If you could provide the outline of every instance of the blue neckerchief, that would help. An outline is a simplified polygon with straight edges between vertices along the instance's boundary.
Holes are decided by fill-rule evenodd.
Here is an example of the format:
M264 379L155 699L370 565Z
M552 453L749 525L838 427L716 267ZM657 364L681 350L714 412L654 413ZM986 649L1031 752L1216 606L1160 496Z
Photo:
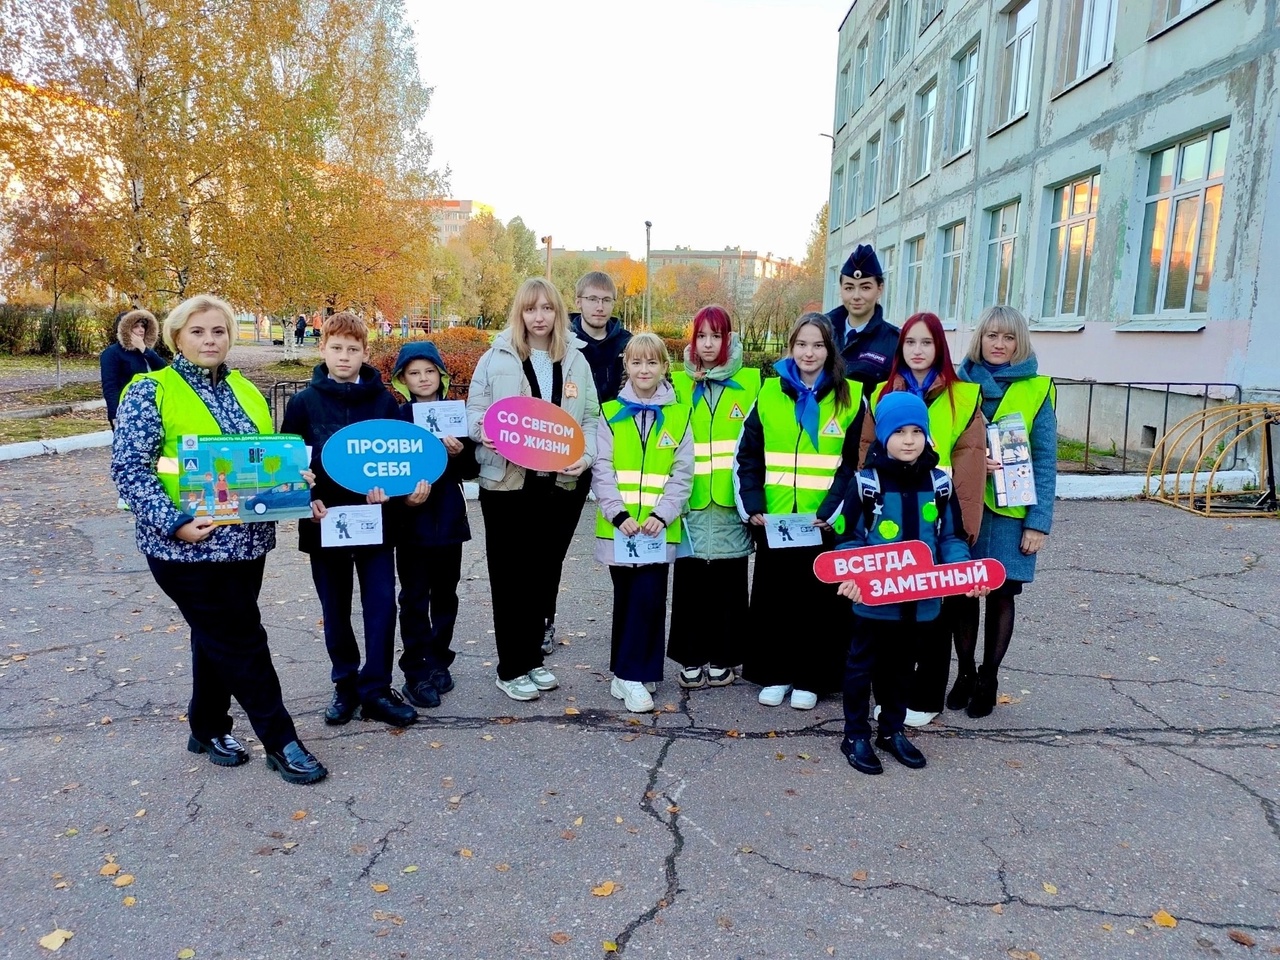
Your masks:
M692 397L692 407L696 407L699 401L705 397L706 389L706 384L708 381L723 388L736 389L743 389L740 384L730 378L718 379L705 378L696 382ZM709 400L707 400L708 406L710 406Z
M796 421L808 436L814 449L818 448L818 414L819 402L816 395L818 390L822 387L826 377L825 370L820 372L812 388L804 384L793 359L785 358L774 363L774 368L782 380L793 388L796 394L795 413Z
M903 378L909 392L913 395L923 400L927 392L931 386L937 379L937 373L936 369L931 368L926 375L923 383L917 383L913 372L908 370Z
M615 423L638 415L645 412L652 412L655 416L653 430L660 430L664 421L663 406L635 402L618 398L623 405L620 411L613 416L609 418L609 423Z

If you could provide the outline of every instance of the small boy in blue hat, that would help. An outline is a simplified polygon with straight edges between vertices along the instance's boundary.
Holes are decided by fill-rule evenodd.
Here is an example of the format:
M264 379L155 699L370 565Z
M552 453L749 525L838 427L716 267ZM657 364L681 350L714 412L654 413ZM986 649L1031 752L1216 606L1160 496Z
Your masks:
M449 668L457 654L450 648L459 608L457 589L461 574L462 545L471 538L462 481L478 476L474 440L445 436L441 438L449 457L444 473L421 498L416 492L407 497L396 524L396 567L400 582L400 631L404 649L399 664L407 680L402 689L405 699L416 706L429 709L439 706L442 695L455 687ZM400 408L400 418L412 423L414 403L446 400L451 379L435 344L426 340L404 344L396 358L391 385L409 401Z
M929 411L922 400L906 392L885 393L875 410L876 441L868 450L864 468L857 473L844 502L845 529L852 532L842 547L858 547L917 540L927 543L935 564L969 561L970 552L963 534L959 502L951 497L950 476L937 468L938 457L929 440ZM837 592L854 602L854 627L844 682L845 737L841 747L851 766L866 774L880 774L884 770L872 746L868 709L873 683L879 708L876 745L910 768L924 768L927 760L905 735L906 682L919 647L940 639L940 598L872 606L865 605L856 582L844 581ZM978 596L988 591L980 587L968 595Z

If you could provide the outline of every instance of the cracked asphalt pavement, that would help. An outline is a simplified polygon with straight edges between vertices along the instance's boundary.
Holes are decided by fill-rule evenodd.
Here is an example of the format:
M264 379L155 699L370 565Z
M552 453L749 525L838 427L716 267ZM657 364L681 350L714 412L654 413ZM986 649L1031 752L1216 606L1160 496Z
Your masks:
M328 729L320 717L330 693L318 602L289 526L268 562L262 605L283 688L304 740L332 771L318 787L289 786L267 770L259 749L246 767L218 768L185 750L190 661L186 625L149 576L109 482L105 449L4 464L0 481L0 957L50 957L36 941L56 929L73 931L58 958L249 958L604 957L609 943L621 954L652 957L1099 958L1254 956L1280 953L1280 617L1277 602L1278 524L1265 520L1208 520L1156 504L1063 502L1036 581L1019 602L1016 636L999 681L1009 700L983 721L950 712L914 737L930 764L917 773L887 760L885 776L860 776L840 756L841 704L826 698L811 713L757 705L753 686L681 692L670 663L652 715L632 717L608 694L609 577L591 560L590 518L585 516L566 566L554 668L562 687L527 705L508 700L493 685L491 615L478 510L465 554L455 691L406 732L363 721Z

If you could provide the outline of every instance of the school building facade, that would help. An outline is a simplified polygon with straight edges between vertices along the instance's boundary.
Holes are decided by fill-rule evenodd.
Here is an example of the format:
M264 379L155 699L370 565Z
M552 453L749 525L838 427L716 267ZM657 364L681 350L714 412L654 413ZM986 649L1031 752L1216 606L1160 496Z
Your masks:
M1030 319L1042 371L1057 377L1104 382L1155 381L1238 384L1245 399L1280 400L1280 169L1276 154L1280 102L1276 92L1280 21L1274 0L854 0L839 29L825 304L837 304L839 267L858 242L874 243L886 272L886 316L896 325L916 310L936 311L962 351L984 306L1008 302ZM1231 387L1210 388L1210 397L1235 397ZM1064 433L1072 434L1070 410L1064 410Z

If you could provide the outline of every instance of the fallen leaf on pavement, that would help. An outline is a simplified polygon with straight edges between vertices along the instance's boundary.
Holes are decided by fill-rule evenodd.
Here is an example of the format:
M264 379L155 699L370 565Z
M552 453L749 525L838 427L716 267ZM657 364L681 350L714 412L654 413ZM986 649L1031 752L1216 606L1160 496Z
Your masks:
M373 919L379 921L388 921L398 926L405 922L403 918L393 913L380 910L375 910L372 915Z
M500 863L495 865L494 869L499 872L503 872L504 873L510 871L510 865L506 863Z
M39 939L37 944L46 949L52 951L58 950L67 940L71 939L74 935L72 931L59 928Z
M852 875L852 879L857 882L865 882L868 878L868 872L865 870L857 870Z
M1002 904L997 903L991 907L993 912L999 915L1004 913L1004 908Z
M133 884L135 879L133 875L129 874L122 874L113 881L115 887L124 887Z
M131 907L136 905L137 901L136 897L131 896L127 896L123 898L122 903L125 907Z
M565 829L561 834L561 839L566 840L572 840L576 838L576 834L571 830Z
M572 937L568 933L561 931L556 931L549 935L551 942L557 945L564 945L571 941Z
M305 819L307 815L307 810L297 810L292 816L292 820L299 821Z
M671 805L666 808L668 813L673 814L678 814L680 809L678 805Z
M1251 948L1256 945L1256 941L1251 936L1244 932L1236 929L1232 929L1227 932L1228 938L1241 945Z
M101 876L114 876L120 872L120 865L113 863L108 863L101 868L99 872Z
M1170 914L1162 909L1156 912L1152 917L1153 922L1159 926L1167 928L1175 928L1178 921Z
M1042 886L1045 892L1051 895L1056 895L1058 892L1058 888L1054 884L1047 882L1042 882Z
M413 873L418 871L418 866L414 865L410 865L403 868L402 873L407 874Z
M1034 951L1023 951L1015 949L1009 949L1007 952L1011 960L1041 960L1040 955Z
M592 889L592 895L599 897L609 897L617 888L617 884L611 880L607 880L598 886Z
M390 888L388 884L380 882L375 882L371 884L372 891L381 894L389 891Z
M1101 926L1103 930L1109 932L1113 930L1113 925L1110 923L1103 923Z
M606 953L617 953L618 949L616 941L606 940L601 943L603 948Z
M573 825L579 827L583 825L584 820L584 816L579 816L573 821Z
M145 816L147 811L143 808L138 810L135 814L135 818L140 818Z
M192 960L196 955L195 949L189 948L183 948L177 952L177 960Z
M472 858L473 853L469 848L463 848L459 851L459 855L464 858Z
M567 707L564 711L565 715L574 716L580 715L580 710L575 707Z

